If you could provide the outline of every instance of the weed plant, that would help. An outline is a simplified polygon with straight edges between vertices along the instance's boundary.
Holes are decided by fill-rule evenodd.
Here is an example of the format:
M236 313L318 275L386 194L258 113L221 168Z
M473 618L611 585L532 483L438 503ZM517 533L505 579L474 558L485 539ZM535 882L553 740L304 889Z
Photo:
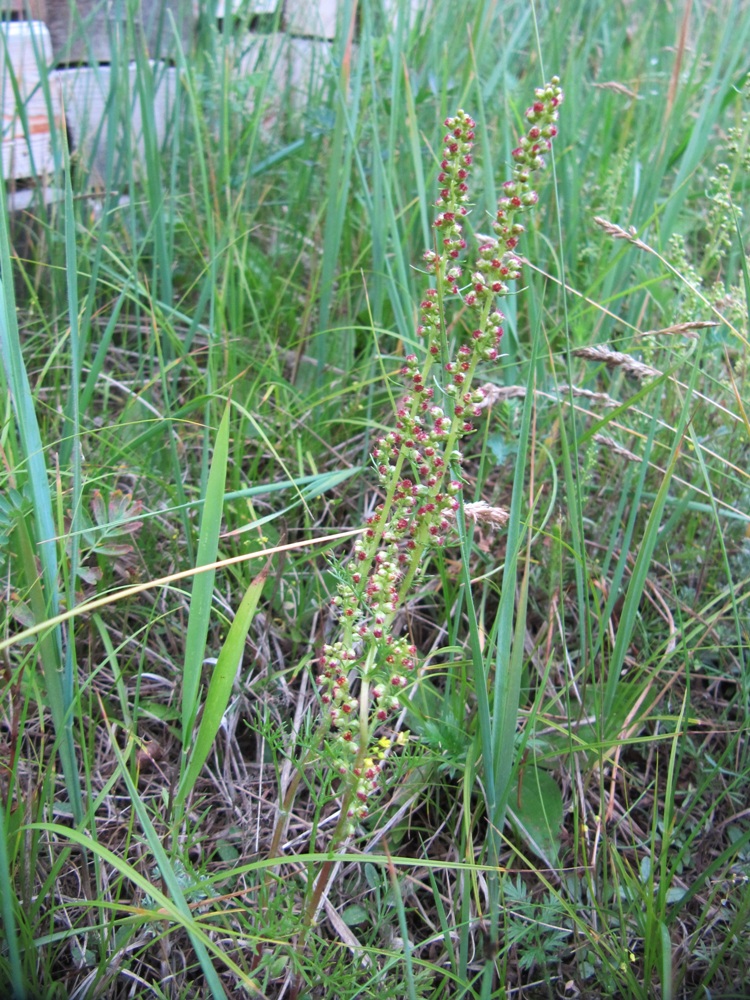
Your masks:
M0 434L0 561L5 597L0 651L0 994L16 997L505 997L705 997L746 992L749 853L748 472L747 65L750 11L738 0L706 5L467 3L461 14L439 2L414 21L408 3L342 2L338 35L303 79L291 66L277 16L250 19L201 20L195 51L175 50L176 101L164 134L148 109L165 68L150 63L135 22L124 25L109 69L118 82L99 140L97 185L83 139L72 151L55 135L57 201L14 218L0 207L0 336L4 408ZM487 247L504 190L530 97L549 66L566 92L554 154L518 247L521 275L503 302L503 332L470 301L469 273L451 278L437 235ZM468 108L477 123L469 214L432 227L437 185L446 118ZM408 455L403 445L429 392L448 436ZM468 402L446 393L472 359L452 354L478 329L484 356ZM358 672L325 675L340 643ZM396 577L368 595L380 552ZM432 489L426 518L402 484ZM447 324L426 323L429 282ZM470 513L503 508L507 523L492 526ZM404 377L412 399L394 428ZM147 108L137 143L133 100Z

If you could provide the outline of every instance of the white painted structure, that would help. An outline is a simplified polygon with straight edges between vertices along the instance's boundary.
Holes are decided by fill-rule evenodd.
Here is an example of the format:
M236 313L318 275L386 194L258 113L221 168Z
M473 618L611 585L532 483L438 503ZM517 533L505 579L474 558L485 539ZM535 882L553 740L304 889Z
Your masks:
M0 40L0 87L2 91L3 120L2 131L2 174L4 178L25 178L47 174L54 170L53 131L57 137L64 135L64 119L59 81L52 74L41 80L39 65L48 65L52 57L50 36L46 26L40 22L3 22Z
M107 109L112 107L114 82L112 66L104 65L63 68L54 72L62 94L66 123L76 159L86 162L90 183L98 188L103 181L106 170L106 154L108 122ZM126 142L137 164L143 156L143 116L138 89L136 64L131 63L119 68L119 80L116 91L116 99L127 101L128 135L118 128L117 144L120 154ZM158 145L163 148L178 85L177 70L159 61L150 64L154 79L153 117ZM119 114L115 119L120 122L123 116Z

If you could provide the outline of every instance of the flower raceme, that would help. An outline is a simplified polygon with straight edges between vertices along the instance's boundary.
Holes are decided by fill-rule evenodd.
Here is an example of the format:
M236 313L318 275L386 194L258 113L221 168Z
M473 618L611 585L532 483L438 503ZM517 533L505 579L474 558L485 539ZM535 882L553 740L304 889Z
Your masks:
M461 488L462 440L474 431L474 420L483 411L484 391L473 384L479 365L497 360L504 320L496 302L520 275L521 262L514 252L525 229L518 218L538 202L533 176L545 166L544 157L557 133L556 121L563 96L557 77L536 91L534 103L526 111L529 128L513 152L512 177L504 183L490 237L481 237L469 278L464 284L461 261L467 249L462 223L468 212L468 185L476 123L462 110L446 120L435 222L435 248L424 253L423 262L432 282L420 304L417 332L425 345L422 358L409 354L400 372L406 386L392 429L378 439L371 453L384 499L375 509L344 568L333 603L338 613L337 638L324 646L318 664L317 679L325 718L330 726L327 742L334 767L342 779L342 836L351 834L379 789L383 764L392 743L388 736L377 737L401 705L401 697L418 674L417 648L398 632L396 619L424 569L428 551L443 546L455 522ZM450 345L447 338L446 299L457 298L469 311L471 329L465 343ZM475 515L500 524L501 518L489 507Z

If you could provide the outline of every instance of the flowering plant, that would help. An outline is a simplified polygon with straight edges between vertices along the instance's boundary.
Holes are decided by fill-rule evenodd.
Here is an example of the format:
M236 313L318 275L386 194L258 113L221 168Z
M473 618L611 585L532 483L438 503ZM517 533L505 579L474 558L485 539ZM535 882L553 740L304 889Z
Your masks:
M529 129L512 153L514 165L499 202L491 237L482 237L467 286L462 288L462 257L466 249L462 221L468 213L468 181L476 123L462 110L447 119L435 222L436 246L424 254L424 264L433 281L420 304L418 332L425 345L423 359L408 354L400 371L407 389L399 404L393 429L378 439L372 453L384 499L370 517L343 572L333 603L338 615L338 636L324 647L317 666L317 680L328 734L326 743L336 770L341 777L342 812L332 840L337 844L353 833L378 791L391 738L383 733L418 671L418 649L398 633L396 620L424 568L426 551L444 545L460 507L462 440L472 433L485 401L485 391L473 384L481 363L496 361L504 328L497 300L520 275L521 262L514 252L524 229L518 217L538 202L531 177L545 166L544 156L557 132L556 121L563 96L557 77L536 91L534 103L526 111ZM470 312L472 329L466 343L449 344L446 319L447 298L457 297ZM482 504L466 505L465 512L477 518L502 521L502 513Z
M421 360L415 353L406 356L400 373L407 388L398 405L393 428L377 440L372 453L383 498L369 518L341 572L333 604L338 619L335 638L325 644L315 667L323 716L319 732L331 764L339 776L340 813L330 839L330 851L336 850L354 833L381 788L385 764L394 741L389 723L419 671L418 649L399 630L399 617L425 568L427 553L444 545L454 527L461 504L463 454L460 449L487 401L485 390L474 384L481 363L496 361L503 332L503 316L496 303L520 274L521 262L515 251L524 228L518 217L538 202L531 177L545 166L544 156L557 132L556 121L563 94L557 78L536 91L534 103L525 112L530 127L513 152L513 175L504 185L490 237L481 237L469 279L463 287L461 259L467 248L461 223L468 213L468 181L476 123L462 110L446 120L437 205L435 247L424 254L424 266L432 281L420 305L417 332L425 345ZM302 950L333 873L333 858L323 862L306 903L297 948ZM449 338L445 307L449 298L457 299L470 313L472 330L463 343ZM302 772L301 766L285 791L269 851L270 859L278 854ZM465 516L502 524L505 513L481 503L462 505ZM395 737L397 746L409 740L406 732ZM299 981L291 993L297 1000Z

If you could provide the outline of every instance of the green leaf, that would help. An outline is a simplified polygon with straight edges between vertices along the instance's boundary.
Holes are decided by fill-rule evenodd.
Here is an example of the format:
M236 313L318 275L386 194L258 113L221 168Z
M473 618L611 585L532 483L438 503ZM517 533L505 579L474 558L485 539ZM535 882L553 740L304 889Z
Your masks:
M687 894L687 889L676 886L674 886L667 889L665 896L665 902L670 905L676 903L681 902Z
M382 887L383 881L382 875L375 866L368 862L365 864L364 869L365 878L371 890L378 890Z
M345 908L341 914L341 918L347 926L352 927L363 924L368 922L369 918L369 914L365 908L358 904L354 904Z
M176 805L181 806L200 772L210 752L219 729L230 698L235 679L242 657L246 638L270 567L269 562L250 584L241 603L218 658L211 678L197 735L191 750L187 766L176 796Z
M211 570L198 574L195 578L192 590L186 641L182 691L182 722L183 748L188 747L197 710L200 679L210 618L215 572ZM216 561L221 523L228 454L229 432L229 405L227 405L218 431L206 488L205 502L202 513L197 558L197 566L210 564Z
M561 833L563 826L563 800L559 786L549 772L531 765L523 767L520 771L518 793L508 805L509 816L513 825L529 846L549 867L554 868L558 866L561 844Z
M641 882L646 885L648 884L651 878L651 859L649 855L644 855L641 860L640 865L640 874Z
M236 862L241 856L239 851L236 846L224 839L220 839L217 843L216 847L217 853L221 860L226 863Z
M504 465L510 455L516 450L514 446L510 446L504 435L498 433L489 435L487 441L487 445L495 460L496 465L499 467Z

